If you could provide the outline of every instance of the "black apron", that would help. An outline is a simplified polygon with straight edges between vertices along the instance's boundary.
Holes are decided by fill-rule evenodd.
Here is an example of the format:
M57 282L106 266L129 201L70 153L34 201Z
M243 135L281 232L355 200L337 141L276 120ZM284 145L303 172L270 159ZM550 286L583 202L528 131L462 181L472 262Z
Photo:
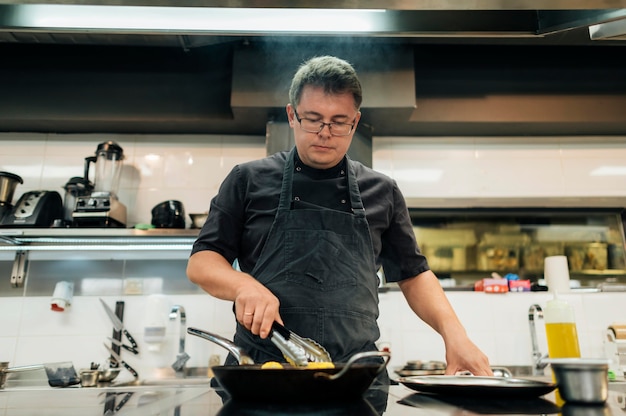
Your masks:
M334 362L346 362L354 353L376 350L375 342L379 337L379 329L376 321L378 316L378 282L370 233L359 191L353 166L347 158L347 177L352 213L339 211L321 207L314 209L291 209L295 147L286 160L278 209L266 242L251 275L273 292L280 300L280 313L286 327L298 334L316 340L328 350ZM234 342L246 350L257 363L269 361L284 361L281 352L267 339L263 340L237 323Z

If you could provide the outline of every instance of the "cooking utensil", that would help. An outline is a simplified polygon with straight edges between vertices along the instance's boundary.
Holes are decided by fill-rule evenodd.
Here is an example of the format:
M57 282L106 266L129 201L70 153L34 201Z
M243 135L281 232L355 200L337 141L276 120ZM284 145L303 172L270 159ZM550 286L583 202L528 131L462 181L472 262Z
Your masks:
M431 394L413 393L398 401L398 403L420 409L428 414L457 415L461 414L482 415L551 415L560 414L561 408L552 402L548 400L538 397L493 397L477 396L439 395ZM431 409L430 413L425 409Z
M372 383L376 376L384 370L390 359L390 353L385 351L372 351L355 354L344 364L336 363L334 368L319 369L286 365L281 369L264 369L253 361L244 350L226 338L190 326L186 332L210 341L225 348L238 360L240 365L225 365L211 367L215 377L232 400L245 401L305 402L346 400L360 398ZM383 363L356 363L358 361L382 356Z
M197 229L202 228L208 216L207 212L203 213L195 213L189 214L192 224L191 228L195 228Z
M314 362L332 362L330 355L325 348L315 341L309 338L304 338L287 329L277 322L274 322L270 334L270 339L281 351L285 357L290 363L295 365L306 366L309 361Z
M0 389L3 388L6 380L6 375L9 373L44 369L48 380L48 384L52 387L66 387L72 385L80 384L80 379L75 370L71 362L59 362L25 366L9 367L7 362L0 362Z
M123 323L109 306L104 302L102 298L99 299L111 321L113 325L116 330L123 333L131 344L131 347L120 345L134 354L138 354L138 346L135 340L130 334L124 327Z
M113 381L119 374L121 370L120 368L104 368L102 369L98 369L99 374L98 378L98 382L103 382L105 383Z
M556 389L556 384L545 382L507 377L454 376L444 376L423 376L401 377L397 381L409 388L419 392L423 392L447 395L495 397L534 397L546 394Z
M82 387L93 387L97 386L99 375L99 371L90 369L81 369L79 375L80 373L80 383Z
M566 402L586 404L602 404L608 399L608 376L609 360L599 359L565 358L559 359L556 358L544 360L550 365L558 386L558 390L561 396Z
M113 358L120 364L126 368L135 378L136 379L139 377L137 371L125 361L108 345L104 343L103 344L105 347L110 353Z
M128 351L136 355L137 353L138 355L138 350L131 346L127 345L122 342L111 337L106 338L112 343L123 348Z

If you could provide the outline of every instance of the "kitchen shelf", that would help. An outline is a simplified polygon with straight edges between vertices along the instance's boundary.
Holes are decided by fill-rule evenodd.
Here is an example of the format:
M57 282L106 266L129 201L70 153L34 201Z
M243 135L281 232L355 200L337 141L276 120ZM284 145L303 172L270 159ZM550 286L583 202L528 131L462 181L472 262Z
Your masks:
M81 250L118 250L122 249L143 250L153 250L174 249L189 250L199 233L199 229L156 229L146 230L115 228L39 228L17 229L0 229L0 251L14 251L21 250L28 251L47 250L51 251L76 249Z
M81 261L98 262L104 259L121 261L142 259L146 261L163 260L186 259L199 233L199 229L157 229L145 230L117 228L0 228L0 253L6 253L2 256L10 265L10 282L12 287L22 287L29 273L29 264L33 261L43 262L58 261Z
M559 255L566 256L570 267L570 276L584 284L594 286L606 282L626 283L626 239L624 227L626 223L626 212L623 207L574 208L515 207L501 208L409 209L417 240L435 273L441 277L452 277L459 282L466 283L484 277L495 271L503 276L507 273L514 273L525 279L537 281L543 277L543 264L545 257Z

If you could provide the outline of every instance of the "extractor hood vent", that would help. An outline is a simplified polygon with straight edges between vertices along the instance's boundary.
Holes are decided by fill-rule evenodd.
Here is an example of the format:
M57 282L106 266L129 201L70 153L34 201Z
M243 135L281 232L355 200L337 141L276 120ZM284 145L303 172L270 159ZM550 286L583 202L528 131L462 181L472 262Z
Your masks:
M591 40L626 40L626 18L610 22L589 26L589 33Z

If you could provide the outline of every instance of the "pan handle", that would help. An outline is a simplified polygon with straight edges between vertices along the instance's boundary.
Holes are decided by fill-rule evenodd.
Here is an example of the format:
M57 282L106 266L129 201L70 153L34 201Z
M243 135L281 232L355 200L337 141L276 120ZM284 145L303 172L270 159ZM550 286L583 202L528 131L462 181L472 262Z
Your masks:
M386 351L367 351L365 352L357 353L352 356L341 370L335 374L330 374L322 372L316 373L315 376L327 378L329 380L334 380L338 379L344 375L356 361L360 360L364 358L377 357L383 357L384 361L379 367L376 371L376 375L380 374L385 368L390 360L391 356L390 352Z
M187 333L193 335L203 338L216 344L228 350L237 360L241 364L254 364L254 362L242 348L238 346L233 342L227 339L216 334L210 333L206 331L191 327L187 327Z

